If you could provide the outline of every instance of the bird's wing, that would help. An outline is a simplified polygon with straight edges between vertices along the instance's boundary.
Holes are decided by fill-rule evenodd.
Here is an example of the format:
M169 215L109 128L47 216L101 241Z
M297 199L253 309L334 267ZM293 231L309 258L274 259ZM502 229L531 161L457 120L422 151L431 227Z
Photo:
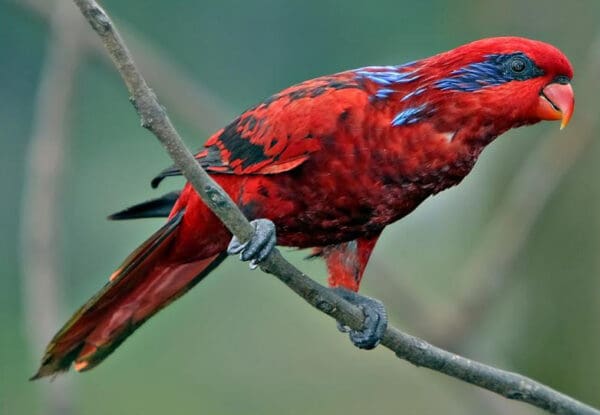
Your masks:
M230 124L213 135L195 157L204 169L210 172L236 175L257 174L276 174L294 169L310 158L311 154L321 149L324 138L334 138L347 111L356 108L364 108L368 101L368 95L361 83L357 81L352 73L346 72L340 74L318 78L288 88L243 113ZM152 181L152 186L157 187L164 177L181 175L180 169L172 165L158 174Z

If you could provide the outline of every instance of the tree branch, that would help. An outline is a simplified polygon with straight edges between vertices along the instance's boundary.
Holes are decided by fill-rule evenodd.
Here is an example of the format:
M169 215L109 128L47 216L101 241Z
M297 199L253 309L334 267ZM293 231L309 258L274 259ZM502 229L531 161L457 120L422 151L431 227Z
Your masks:
M62 257L56 241L60 230L64 156L67 145L69 120L68 113L73 94L75 74L82 58L79 37L86 29L75 7L68 0L57 0L53 5L49 40L36 98L32 133L26 155L24 188L22 204L22 219L20 225L21 280L23 285L23 303L28 336L32 351L37 355L39 347L43 346L60 322ZM69 380L65 378L43 386L42 402L43 414L70 414L74 412Z
M212 132L217 130L235 115L235 110L225 103L222 98L215 94L204 84L193 78L182 66L177 64L166 52L151 44L140 32L135 30L132 26L117 22L124 36L135 53L137 61L144 70L146 78L152 83L158 86L157 90L169 108L184 119L186 123L200 131ZM81 34L80 42L85 51L102 59L103 63L112 66L112 61L106 53L104 46L93 32L87 31ZM53 2L46 0L11 0L16 4L35 15L47 20L51 19Z
M136 67L131 55L109 17L94 0L73 0L102 40L128 88L133 103L142 121L142 125L153 133L163 145L175 163L205 202L235 236L243 242L251 237L253 228L230 198L200 167L191 153L187 150L166 113ZM422 340L404 333L389 326L381 343L394 352L397 356L419 366L427 367L495 392L508 398L523 401L556 414L600 414L600 412L550 388L520 375L500 370L453 354L433 346ZM288 263L275 249L261 265L262 270L275 276L316 308L351 328L361 329L364 317L362 311L311 279Z

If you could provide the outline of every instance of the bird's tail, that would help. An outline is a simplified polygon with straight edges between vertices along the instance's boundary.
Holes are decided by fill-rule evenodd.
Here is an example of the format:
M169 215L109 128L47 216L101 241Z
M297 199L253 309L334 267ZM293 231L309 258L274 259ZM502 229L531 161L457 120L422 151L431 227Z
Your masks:
M54 337L48 345L39 370L31 379L36 379L68 370L72 362L77 371L89 370L99 364L145 321L161 309L179 297L201 280L216 266L224 260L226 254L219 254L198 261L181 264L165 263L164 259L177 234L176 230L181 222L183 211L174 216L161 228L131 254L110 278L109 282L101 290L79 309Z

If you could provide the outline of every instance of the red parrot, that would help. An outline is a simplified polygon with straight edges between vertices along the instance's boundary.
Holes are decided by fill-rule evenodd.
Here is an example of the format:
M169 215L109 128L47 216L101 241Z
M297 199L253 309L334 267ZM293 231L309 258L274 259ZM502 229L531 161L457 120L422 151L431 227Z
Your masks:
M314 249L314 255L324 257L329 271L329 284L348 299L362 306L367 319L364 330L349 332L356 346L369 349L377 345L387 322L382 304L356 294L371 253L383 228L413 211L426 198L459 183L470 172L483 148L508 129L547 120L562 120L562 128L569 122L574 108L574 95L570 83L574 72L567 58L556 48L546 43L512 36L479 40L437 55L398 66L370 66L321 77L289 87L251 108L210 137L196 157L201 166L218 182L256 227L255 235L248 244L240 244L211 212L188 183L180 193L172 193L114 214L113 219L168 216L167 223L131 254L111 276L109 282L77 312L51 340L35 379L69 369L73 362L77 371L93 369L149 318L197 284L230 253L238 253L253 266L265 258L275 244ZM182 174L172 166L153 179L153 188L165 177Z

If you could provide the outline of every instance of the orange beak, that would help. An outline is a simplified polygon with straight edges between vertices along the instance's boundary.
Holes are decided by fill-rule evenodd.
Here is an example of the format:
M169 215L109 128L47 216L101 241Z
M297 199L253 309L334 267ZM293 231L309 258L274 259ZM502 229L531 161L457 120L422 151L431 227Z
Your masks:
M574 93L570 83L550 83L541 90L537 111L537 114L541 120L562 120L561 125L561 130L567 126L572 116L574 109Z

